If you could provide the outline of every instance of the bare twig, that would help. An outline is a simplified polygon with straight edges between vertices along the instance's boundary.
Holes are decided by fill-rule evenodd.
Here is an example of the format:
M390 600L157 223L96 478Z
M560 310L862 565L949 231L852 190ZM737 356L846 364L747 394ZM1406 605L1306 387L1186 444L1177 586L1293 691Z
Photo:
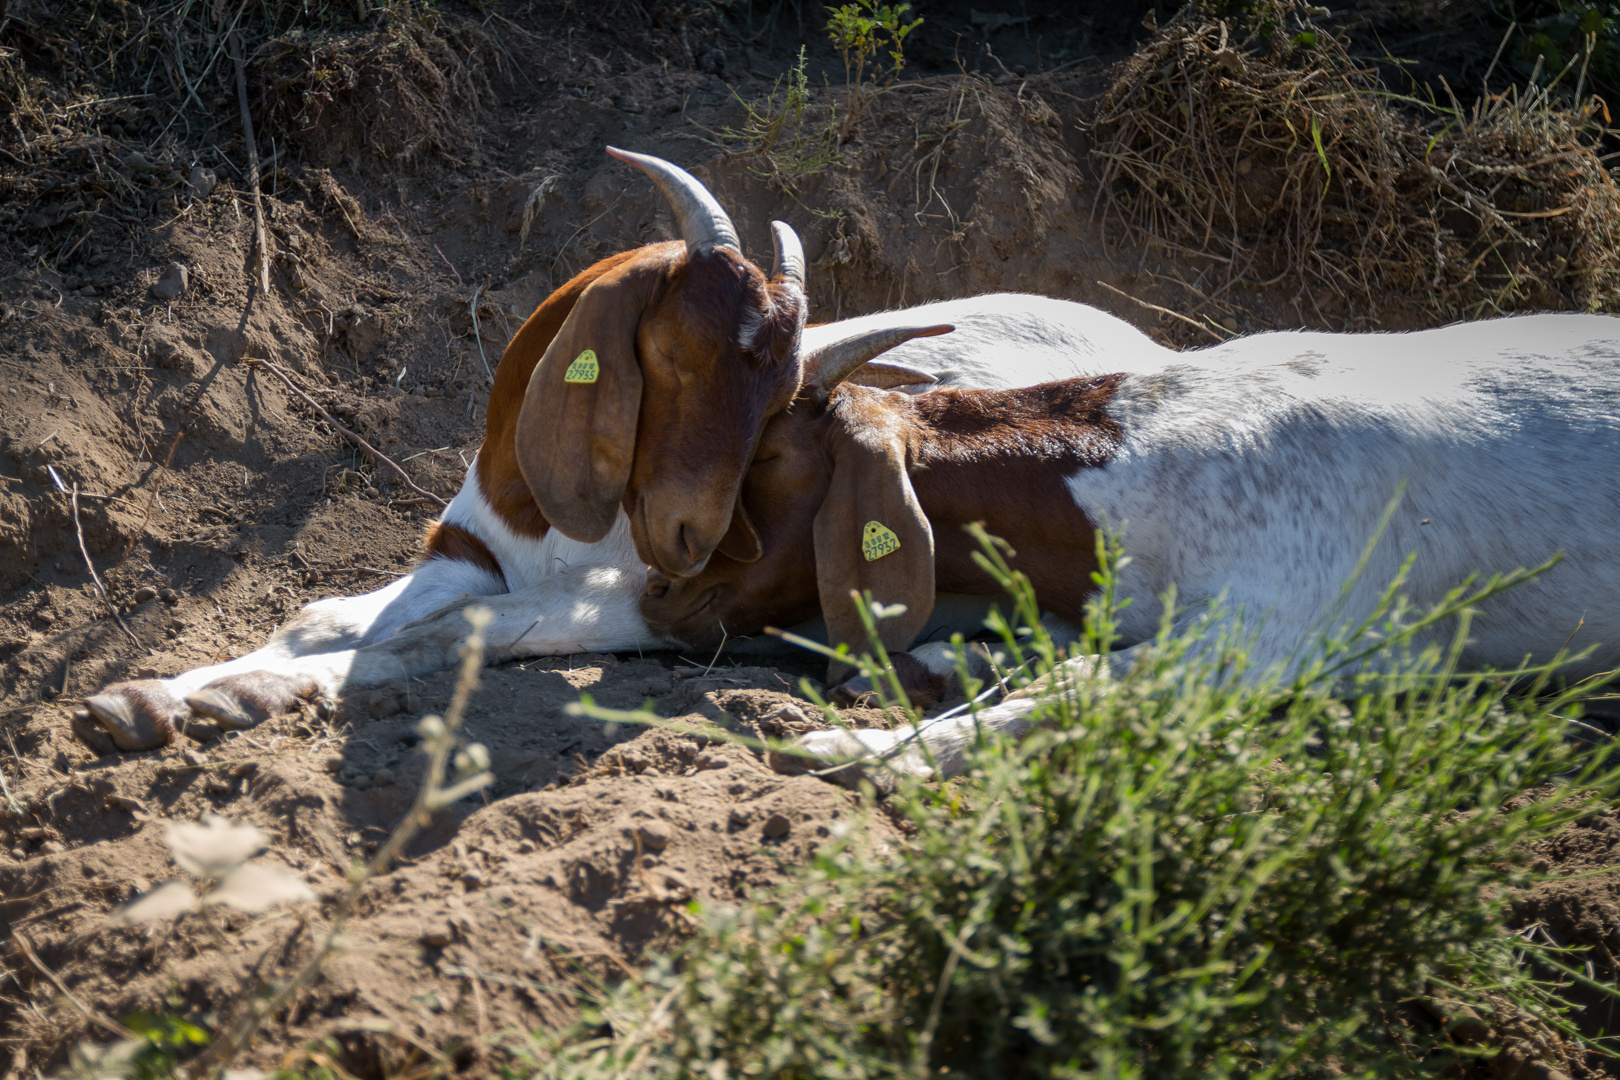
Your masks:
M1223 342L1228 339L1221 336L1207 326L1191 318L1155 304L1137 298L1101 280L1097 280L1096 284L1116 294L1145 308L1167 315L1204 332L1215 338L1216 342Z
M493 384L493 374L488 363L481 337L481 330L478 317L478 296L483 287L481 284L475 291L469 306L474 330L481 360L485 369L488 380Z
M458 287L462 285L462 280L459 272L454 265L442 251L437 244L434 244L434 250L438 253L440 257L451 270L456 280Z
M244 358L244 362L267 369L278 378L294 393L318 412L320 416L334 428L375 460L389 467L408 488L443 508L449 506L445 500L417 485L402 467L338 421L316 401L297 386L286 371L272 362L261 358Z
M119 1039L134 1039L138 1037L131 1030L82 1003L67 987L56 973L43 962L20 931L12 931L12 943L33 968L48 980L86 1021L104 1029Z
M261 292L269 292L269 274L271 255L265 225L260 182L260 161L250 113L245 80L245 65L241 55L239 37L233 32L229 39L230 52L235 63L237 92L249 160L249 172L248 181L253 200L255 220L255 241L258 263L258 278Z
M141 650L146 648L132 632L114 607L88 553L78 509L78 490L76 480L72 486L70 501L79 549L96 590L107 609L125 635Z

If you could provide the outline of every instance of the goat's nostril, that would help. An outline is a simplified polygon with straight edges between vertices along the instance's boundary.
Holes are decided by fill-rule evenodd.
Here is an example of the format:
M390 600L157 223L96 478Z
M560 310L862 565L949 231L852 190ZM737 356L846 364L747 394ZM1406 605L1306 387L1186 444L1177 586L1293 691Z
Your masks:
M683 524L679 527L678 540L681 547L685 552L690 562L695 563L702 558L703 552L695 541L693 531L687 526Z
M644 595L654 598L662 598L668 593L670 585L670 579L654 567L648 567Z

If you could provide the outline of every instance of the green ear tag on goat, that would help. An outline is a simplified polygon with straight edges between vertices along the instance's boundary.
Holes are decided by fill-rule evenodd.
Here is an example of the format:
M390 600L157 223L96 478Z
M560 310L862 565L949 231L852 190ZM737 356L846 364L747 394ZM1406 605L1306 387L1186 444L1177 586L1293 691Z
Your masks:
M891 530L875 520L866 523L863 531L861 548L866 561L873 561L897 550L901 546L898 536Z
M565 371L564 382L570 384L591 384L597 381L600 370L596 354L592 349L586 349L580 353Z

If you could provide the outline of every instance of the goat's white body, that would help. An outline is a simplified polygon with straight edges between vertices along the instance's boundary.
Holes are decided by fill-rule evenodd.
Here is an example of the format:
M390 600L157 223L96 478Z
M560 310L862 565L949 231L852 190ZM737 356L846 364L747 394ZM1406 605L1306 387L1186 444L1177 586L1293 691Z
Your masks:
M1403 590L1418 609L1429 608L1466 580L1537 565L1559 552L1564 560L1543 576L1482 603L1459 659L1462 667L1508 669L1591 647L1591 655L1568 666L1572 676L1592 675L1620 666L1620 320L1601 316L1542 315L1480 322L1409 334L1267 333L1186 354L1157 370L1127 374L1107 410L1123 430L1122 446L1106 467L1080 470L1067 480L1072 498L1093 522L1123 529L1130 561L1120 574L1123 645L1148 642L1160 629L1163 592L1174 585L1180 623L1200 617L1219 598L1250 636L1251 673L1288 672L1308 657L1320 635L1368 617L1409 553L1417 555ZM896 749L905 733L833 731L807 737L808 748L827 757ZM956 771L973 736L973 721L965 716L924 725L924 738L945 771ZM980 712L977 723L988 730L1021 731L1035 702L1012 700ZM1396 492L1401 497L1365 568L1339 599ZM926 771L921 755L910 749L894 759L903 770ZM1128 647L1104 659L1116 672L1135 658ZM1418 646L1449 638L1456 628L1439 625ZM1075 538L1077 552L1091 549L1090 535Z
M1078 303L1029 294L998 294L937 302L895 312L884 312L804 329L802 347L807 353L829 342L889 326L951 324L955 331L935 337L915 338L885 353L881 360L919 368L936 376L938 383L918 388L1010 389L1079 376L1118 372L1157 370L1182 355L1157 343L1130 323L1101 310Z
M609 535L597 543L577 543L553 528L537 539L516 534L489 504L471 467L460 491L440 519L482 540L500 565L502 577L465 561L433 557L386 587L361 596L329 598L310 604L256 652L226 663L195 669L158 682L176 704L225 678L263 672L310 682L329 697L451 665L468 629L460 611L475 600L492 608L496 617L486 633L490 662L523 657L668 648L673 643L651 631L638 609L647 569L634 550L627 517L621 511ZM1001 294L933 304L806 329L804 349L883 326L954 322L954 334L910 341L884 357L936 374L939 386L1004 388L1109 371L1161 366L1177 356L1113 315L1080 304L1021 294ZM945 632L975 623L969 614L952 619Z

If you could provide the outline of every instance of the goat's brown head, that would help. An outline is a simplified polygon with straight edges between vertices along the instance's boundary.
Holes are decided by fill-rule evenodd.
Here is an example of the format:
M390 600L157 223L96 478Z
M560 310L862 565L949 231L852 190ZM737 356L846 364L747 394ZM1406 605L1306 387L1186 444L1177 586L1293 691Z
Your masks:
M738 488L766 421L789 404L802 380L798 344L806 313L803 250L791 227L773 221L776 259L770 278L743 257L733 225L712 195L695 178L667 161L611 149L610 153L649 174L676 211L683 241L647 247L613 266L584 289L530 376L513 437L515 457L536 503L549 523L577 541L594 542L606 536L622 504L629 517L638 554L671 576L698 573L716 549L740 560L757 559L761 548L745 516L735 513Z
M933 606L933 537L906 475L906 432L884 401L889 396L856 388L832 398L832 390L843 380L879 387L934 381L928 374L892 365L866 363L871 357L910 338L948 332L949 326L883 330L806 357L806 392L766 426L759 448L743 479L739 501L760 536L764 556L747 563L718 554L700 574L676 580L651 569L640 609L655 631L694 647L715 646L727 635L754 634L767 625L792 625L824 612L831 641L864 641L848 589L869 588L882 603L907 603L911 615L884 623L884 638L904 649ZM899 537L899 548L876 559L864 559L859 539L867 520L877 521Z

